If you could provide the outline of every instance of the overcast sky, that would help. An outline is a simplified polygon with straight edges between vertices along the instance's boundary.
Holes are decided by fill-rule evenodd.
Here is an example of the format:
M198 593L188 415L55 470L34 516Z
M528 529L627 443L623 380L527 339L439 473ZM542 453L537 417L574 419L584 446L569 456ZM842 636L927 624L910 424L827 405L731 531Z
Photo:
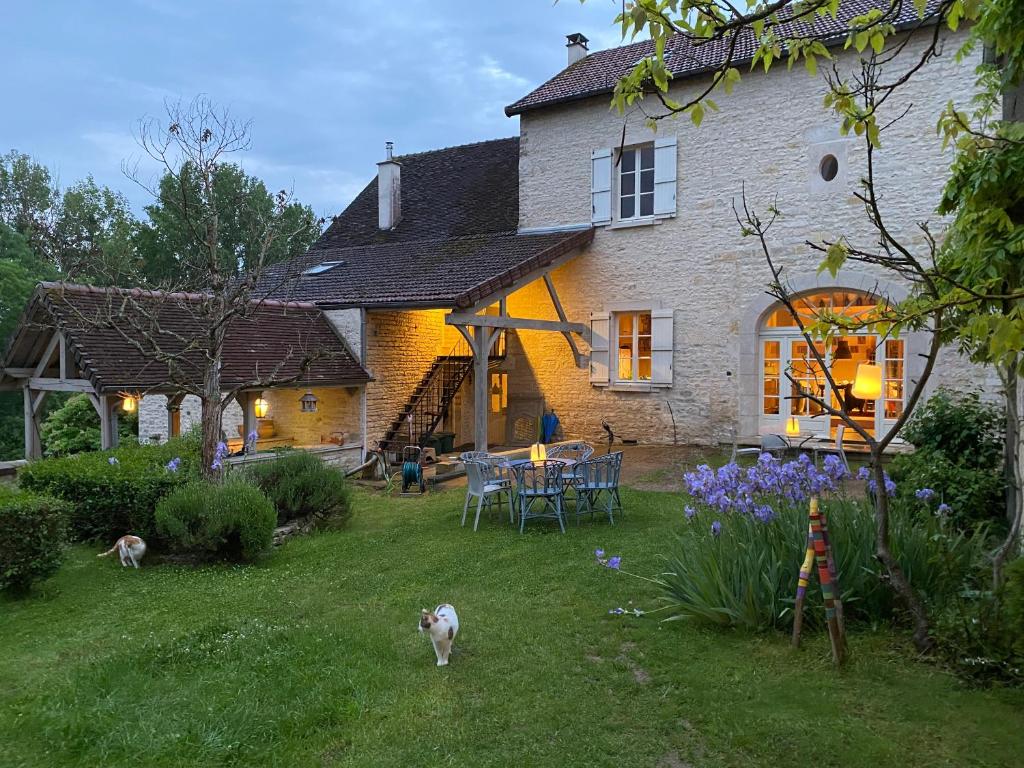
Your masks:
M239 158L248 171L262 177L271 189L288 188L323 217L337 214L375 173L385 140L394 140L399 154L518 134L518 119L504 117L503 108L566 66L565 33L581 31L591 39L591 51L619 44L614 22L621 0L489 0L474 2L447 0L395 0L390 3L350 0L44 0L0 0L4 34L5 91L0 110L0 154L16 148L48 166L65 186L91 173L98 182L124 192L138 211L148 200L147 194L122 175L122 162L140 156L134 137L140 117L162 115L164 101L205 94L240 118L252 120L252 150Z

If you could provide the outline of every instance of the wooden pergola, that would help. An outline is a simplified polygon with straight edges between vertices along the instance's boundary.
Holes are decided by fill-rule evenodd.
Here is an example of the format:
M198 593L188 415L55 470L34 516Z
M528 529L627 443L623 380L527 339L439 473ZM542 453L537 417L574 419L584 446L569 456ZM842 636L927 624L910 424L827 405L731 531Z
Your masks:
M180 359L202 358L202 349L193 351L188 342L204 330L186 309L205 297L191 294L162 294L155 292L41 282L33 294L6 351L0 373L0 390L22 390L24 401L25 458L41 458L40 412L49 392L79 393L88 395L100 419L102 450L118 446L118 414L127 398L138 400L142 395L167 395L168 436L179 433L181 401L192 388L171 372L169 365L125 339L125 331L116 329L119 322L130 325L138 320L133 313L161 321L158 346L169 355L177 348ZM279 387L312 386L364 386L370 378L341 337L313 304L295 302L255 301L251 315L231 322L226 333L221 372L223 393L232 393L242 408L244 434L256 429L255 401L261 391ZM120 314L111 310L111 296L119 299L115 306Z

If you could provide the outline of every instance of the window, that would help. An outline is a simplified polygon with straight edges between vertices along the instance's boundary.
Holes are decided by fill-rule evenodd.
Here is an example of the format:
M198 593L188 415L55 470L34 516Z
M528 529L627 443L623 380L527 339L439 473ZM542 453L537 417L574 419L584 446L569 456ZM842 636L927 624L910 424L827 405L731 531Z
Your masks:
M884 419L897 419L902 415L903 409L904 387L904 341L900 339L890 339L885 341L885 360L883 393L884 401Z
M325 261L303 270L302 275L307 276L312 276L324 273L344 264L344 261Z
M768 340L763 342L763 413L769 415L780 415L781 344L779 340Z
M624 220L654 216L655 176L655 150L653 144L646 144L641 146L623 149L619 159L619 219Z
M647 382L651 381L652 359L652 324L650 312L639 311L618 313L615 316L615 325L617 333L617 343L616 380L622 382Z
M839 170L839 165L838 160L834 154L827 154L822 159L819 165L819 172L822 179L827 182L830 182L836 178Z

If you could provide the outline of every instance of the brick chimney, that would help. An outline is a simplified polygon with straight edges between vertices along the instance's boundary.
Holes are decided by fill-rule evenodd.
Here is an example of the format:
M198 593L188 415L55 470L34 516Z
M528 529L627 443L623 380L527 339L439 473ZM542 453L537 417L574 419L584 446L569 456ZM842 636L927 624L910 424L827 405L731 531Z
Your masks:
M401 191L400 178L401 164L393 158L393 142L387 141L386 146L386 159L378 164L378 222L380 230L391 230L398 224L401 218Z
M582 33L575 33L567 35L568 66L570 66L585 57L588 52L588 40Z

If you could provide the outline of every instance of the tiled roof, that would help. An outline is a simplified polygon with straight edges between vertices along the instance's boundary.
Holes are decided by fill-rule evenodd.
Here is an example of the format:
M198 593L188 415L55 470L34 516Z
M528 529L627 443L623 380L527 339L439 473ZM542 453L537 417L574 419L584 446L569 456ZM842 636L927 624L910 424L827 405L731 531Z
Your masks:
M98 392L143 391L174 391L167 363L154 360L152 342L141 341L146 351L139 350L117 330L117 326L136 339L154 338L160 350L183 357L176 380L196 384L202 381L202 340L207 328L198 316L209 296L199 294L167 293L42 282L37 289L7 351L4 367L28 367L55 327L63 330L77 365ZM312 304L267 301L253 304L249 316L229 320L223 353L222 388L227 389L249 383L292 383L296 385L352 385L366 382L370 378L320 311Z
M469 306L488 292L504 287L526 272L542 267L592 238L592 230L517 235L519 138L508 138L396 157L401 166L401 221L389 232L378 229L377 180L371 181L304 256L270 268L259 288L273 298L316 302L323 307L358 306ZM317 274L302 275L310 268L326 262L342 262Z
M317 247L300 258L274 270L274 278L285 286L270 293L275 297L285 299L299 298L326 306L362 306L366 307L409 306L466 307L487 295L511 284L519 277L547 265L572 250L587 245L593 239L593 228L574 231L539 234L496 233L455 238L418 240L345 248ZM340 265L318 275L302 276L302 270L326 261L342 261Z
M628 74L640 60L654 54L654 41L645 40L620 47L594 52L567 68L519 100L505 108L506 115L512 116L538 108L612 92L619 79ZM706 73L718 67L725 61L731 43L721 38L699 45L681 34L666 40L665 54L666 64L676 79ZM889 9L890 0L844 0L835 19L828 16L815 18L812 24L802 21L779 25L776 29L783 36L816 36L829 44L844 41L850 19L874 8ZM752 32L746 30L737 41L733 59L737 64L749 61L757 48ZM912 2L904 0L893 22L897 27L911 27L921 22ZM928 0L925 24L939 4L939 0Z

